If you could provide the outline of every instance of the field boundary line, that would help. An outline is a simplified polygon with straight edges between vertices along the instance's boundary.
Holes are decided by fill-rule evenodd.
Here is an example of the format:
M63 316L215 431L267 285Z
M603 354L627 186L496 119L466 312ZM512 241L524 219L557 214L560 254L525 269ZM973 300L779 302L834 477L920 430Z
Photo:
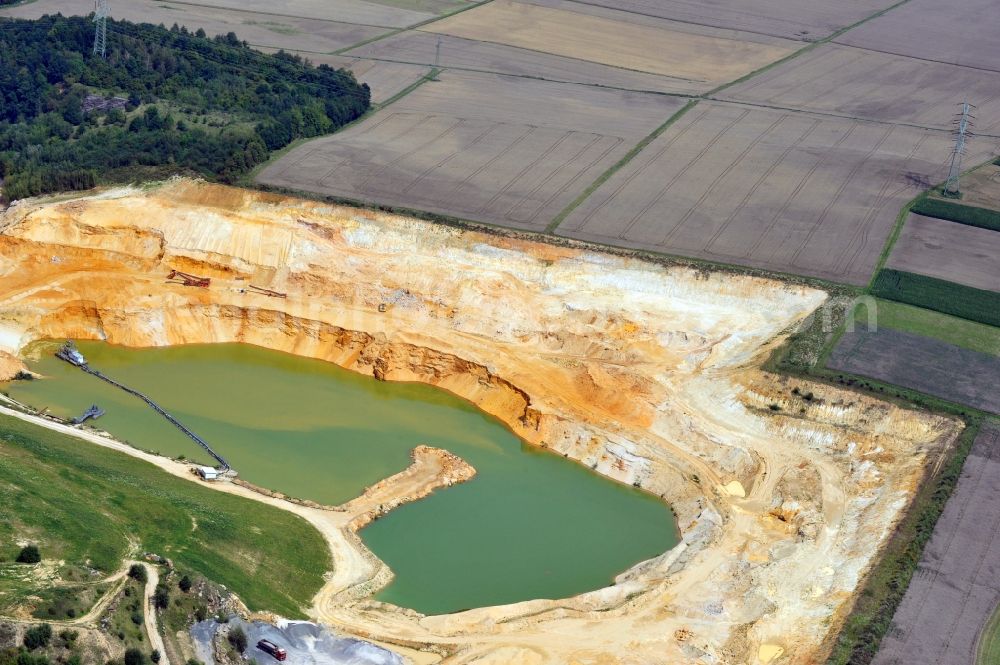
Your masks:
M432 18L406 26L397 28L392 28L389 32L366 39L354 44L336 50L331 53L333 55L341 55L350 50L384 39L394 36L403 32L414 31L421 27L479 7L488 4L494 0L483 0L451 12L432 17Z
M884 246L871 277L865 289L866 293L871 294L875 282L880 272L884 269L890 254L898 239L913 207L919 202L929 197L931 193L943 185L943 181L922 191L905 204L900 211L895 222L893 229ZM985 161L975 165L963 171L961 175L968 174L995 161L996 157L991 157Z
M832 42L837 46L860 50L869 52L925 62L991 73L1000 74L1000 69L994 69L973 65L965 65L933 59L881 50L869 47L865 47L841 42Z
M722 85L705 93L702 97L708 97L752 78L814 49L822 45L832 42L845 33L887 13L911 1L909 0L901 0L884 9L878 11L850 25L840 28L829 35L807 45L800 49L728 83Z
M265 11L261 11L194 2L191 0L165 0L164 4L174 4L233 12L243 14L259 14L259 15L302 20L312 20L320 22L333 23L390 30L397 29L393 26L389 26L345 21L340 21L333 19L311 17ZM30 3L36 0L29 0Z
M594 2L588 2L585 0L566 0L571 3L618 11L627 14L662 20L662 21L726 31L730 31L759 36L785 40L791 42L808 42L808 40L741 28L735 28L689 20L665 17L643 12L615 7L611 7Z
M410 32L448 37L454 39L459 39L473 43L497 46L516 49L545 56L562 58L590 65L598 65L632 73L691 83L699 83L697 79L675 76L617 65L584 58L577 56L569 56L533 48L508 44L504 42L482 39L475 39L453 35L446 33L440 33L412 28L405 31ZM688 96L700 96L691 92Z
M662 124L641 140L613 165L605 171L551 221L545 228L545 233L552 234L555 230L569 215L574 210L596 190L636 156L645 148L698 103L699 99L692 99L672 115Z
M567 85L572 85L625 92L630 92L686 99L699 99L700 95L693 93L669 92L658 90L652 90L636 87L623 87L591 82L574 81L526 74L519 74L499 71L494 69L485 69L463 66L441 66L440 71L449 70L484 74ZM360 61L367 61L427 67L432 66L418 61L360 55L343 54L335 53L344 57ZM667 79L671 78L661 75L629 70L623 70L629 72ZM286 52L315 53L307 51L290 51L285 48ZM589 64L596 64L589 61L580 61ZM335 55L323 53L318 55Z

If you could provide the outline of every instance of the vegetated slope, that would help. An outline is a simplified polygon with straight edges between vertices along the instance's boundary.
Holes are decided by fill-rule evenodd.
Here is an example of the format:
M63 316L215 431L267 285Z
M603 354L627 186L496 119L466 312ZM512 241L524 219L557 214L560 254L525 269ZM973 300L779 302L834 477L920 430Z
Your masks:
M18 540L29 539L39 544L44 562L64 560L64 568L84 565L107 573L119 567L130 538L137 540L142 551L152 551L172 559L178 567L199 572L237 593L250 608L272 610L291 617L303 616L302 609L322 585L322 573L329 568L329 556L320 534L300 518L274 507L217 492L169 475L151 465L9 417L0 417L0 528L0 557L12 560Z
M324 65L313 67L299 58L282 53L267 55L250 49L233 34L209 39L203 33L124 22L110 22L107 59L92 55L93 23L86 17L47 16L35 21L0 21L0 161L5 198L14 199L50 191L87 188L100 181L136 178L136 168L162 167L157 172L193 171L203 176L229 181L265 160L270 152L296 139L331 132L361 115L369 107L369 87L357 83L351 73ZM117 103L108 104L107 96L121 95Z

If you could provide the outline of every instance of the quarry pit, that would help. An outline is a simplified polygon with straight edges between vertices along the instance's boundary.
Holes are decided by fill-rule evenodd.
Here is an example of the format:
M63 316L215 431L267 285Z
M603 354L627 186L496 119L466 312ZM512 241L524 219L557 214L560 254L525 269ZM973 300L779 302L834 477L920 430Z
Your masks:
M479 663L816 663L848 613L861 582L931 466L956 438L961 425L954 420L904 409L844 390L771 374L761 368L769 353L827 300L817 288L753 276L657 264L574 245L564 246L440 225L401 216L177 179L164 184L17 203L0 216L0 379L10 378L23 368L18 354L35 339L94 339L131 347L240 342L328 361L380 380L423 382L450 391L500 419L520 438L663 498L675 510L682 538L677 546L620 574L612 586L566 599L541 599L432 617L370 599L392 576L353 533L373 507L361 497L354 512L296 503L229 482L212 486L292 510L317 526L331 547L332 568L311 609L312 617L340 632L385 644L416 662ZM418 461L434 473L376 487L379 509L474 474L444 451L422 451ZM165 279L172 269L211 278L209 288L185 286ZM190 477L182 463L131 450L171 472Z

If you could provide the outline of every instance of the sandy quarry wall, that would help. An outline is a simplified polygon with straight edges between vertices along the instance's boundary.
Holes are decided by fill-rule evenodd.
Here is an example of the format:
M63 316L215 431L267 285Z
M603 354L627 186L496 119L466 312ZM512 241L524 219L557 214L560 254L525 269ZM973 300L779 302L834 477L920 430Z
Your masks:
M672 502L684 535L681 545L620 575L615 586L561 601L536 601L433 618L363 600L319 602L316 616L346 631L390 642L425 645L452 655L449 662L695 662L814 662L819 646L847 612L860 580L909 500L926 467L957 434L957 424L824 386L809 386L762 372L758 365L783 334L824 303L823 291L770 280L674 267L427 224L416 220L179 180L143 191L122 189L62 201L21 203L0 216L0 351L16 353L32 340L47 337L91 338L135 346L238 341L323 359L381 379L423 381L459 394L500 418L529 443L546 446L622 482L640 486ZM164 282L172 267L213 277L211 289L200 289ZM249 283L287 293L283 299L248 292ZM791 391L799 387L815 396L807 402Z

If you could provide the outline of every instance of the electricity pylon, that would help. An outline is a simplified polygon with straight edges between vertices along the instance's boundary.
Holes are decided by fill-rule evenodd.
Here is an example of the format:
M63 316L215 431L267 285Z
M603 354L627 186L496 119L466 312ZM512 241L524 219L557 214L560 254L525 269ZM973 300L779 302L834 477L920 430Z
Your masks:
M945 196L960 197L960 185L959 181L961 170L962 159L966 151L967 138L971 134L972 122L971 110L975 107L963 101L961 113L956 117L956 128L953 132L955 136L955 144L952 153L947 182L944 191Z
M107 24L107 19L110 13L108 0L95 0L95 14L94 18L95 26L95 36L93 49L93 53L103 58L106 58Z

